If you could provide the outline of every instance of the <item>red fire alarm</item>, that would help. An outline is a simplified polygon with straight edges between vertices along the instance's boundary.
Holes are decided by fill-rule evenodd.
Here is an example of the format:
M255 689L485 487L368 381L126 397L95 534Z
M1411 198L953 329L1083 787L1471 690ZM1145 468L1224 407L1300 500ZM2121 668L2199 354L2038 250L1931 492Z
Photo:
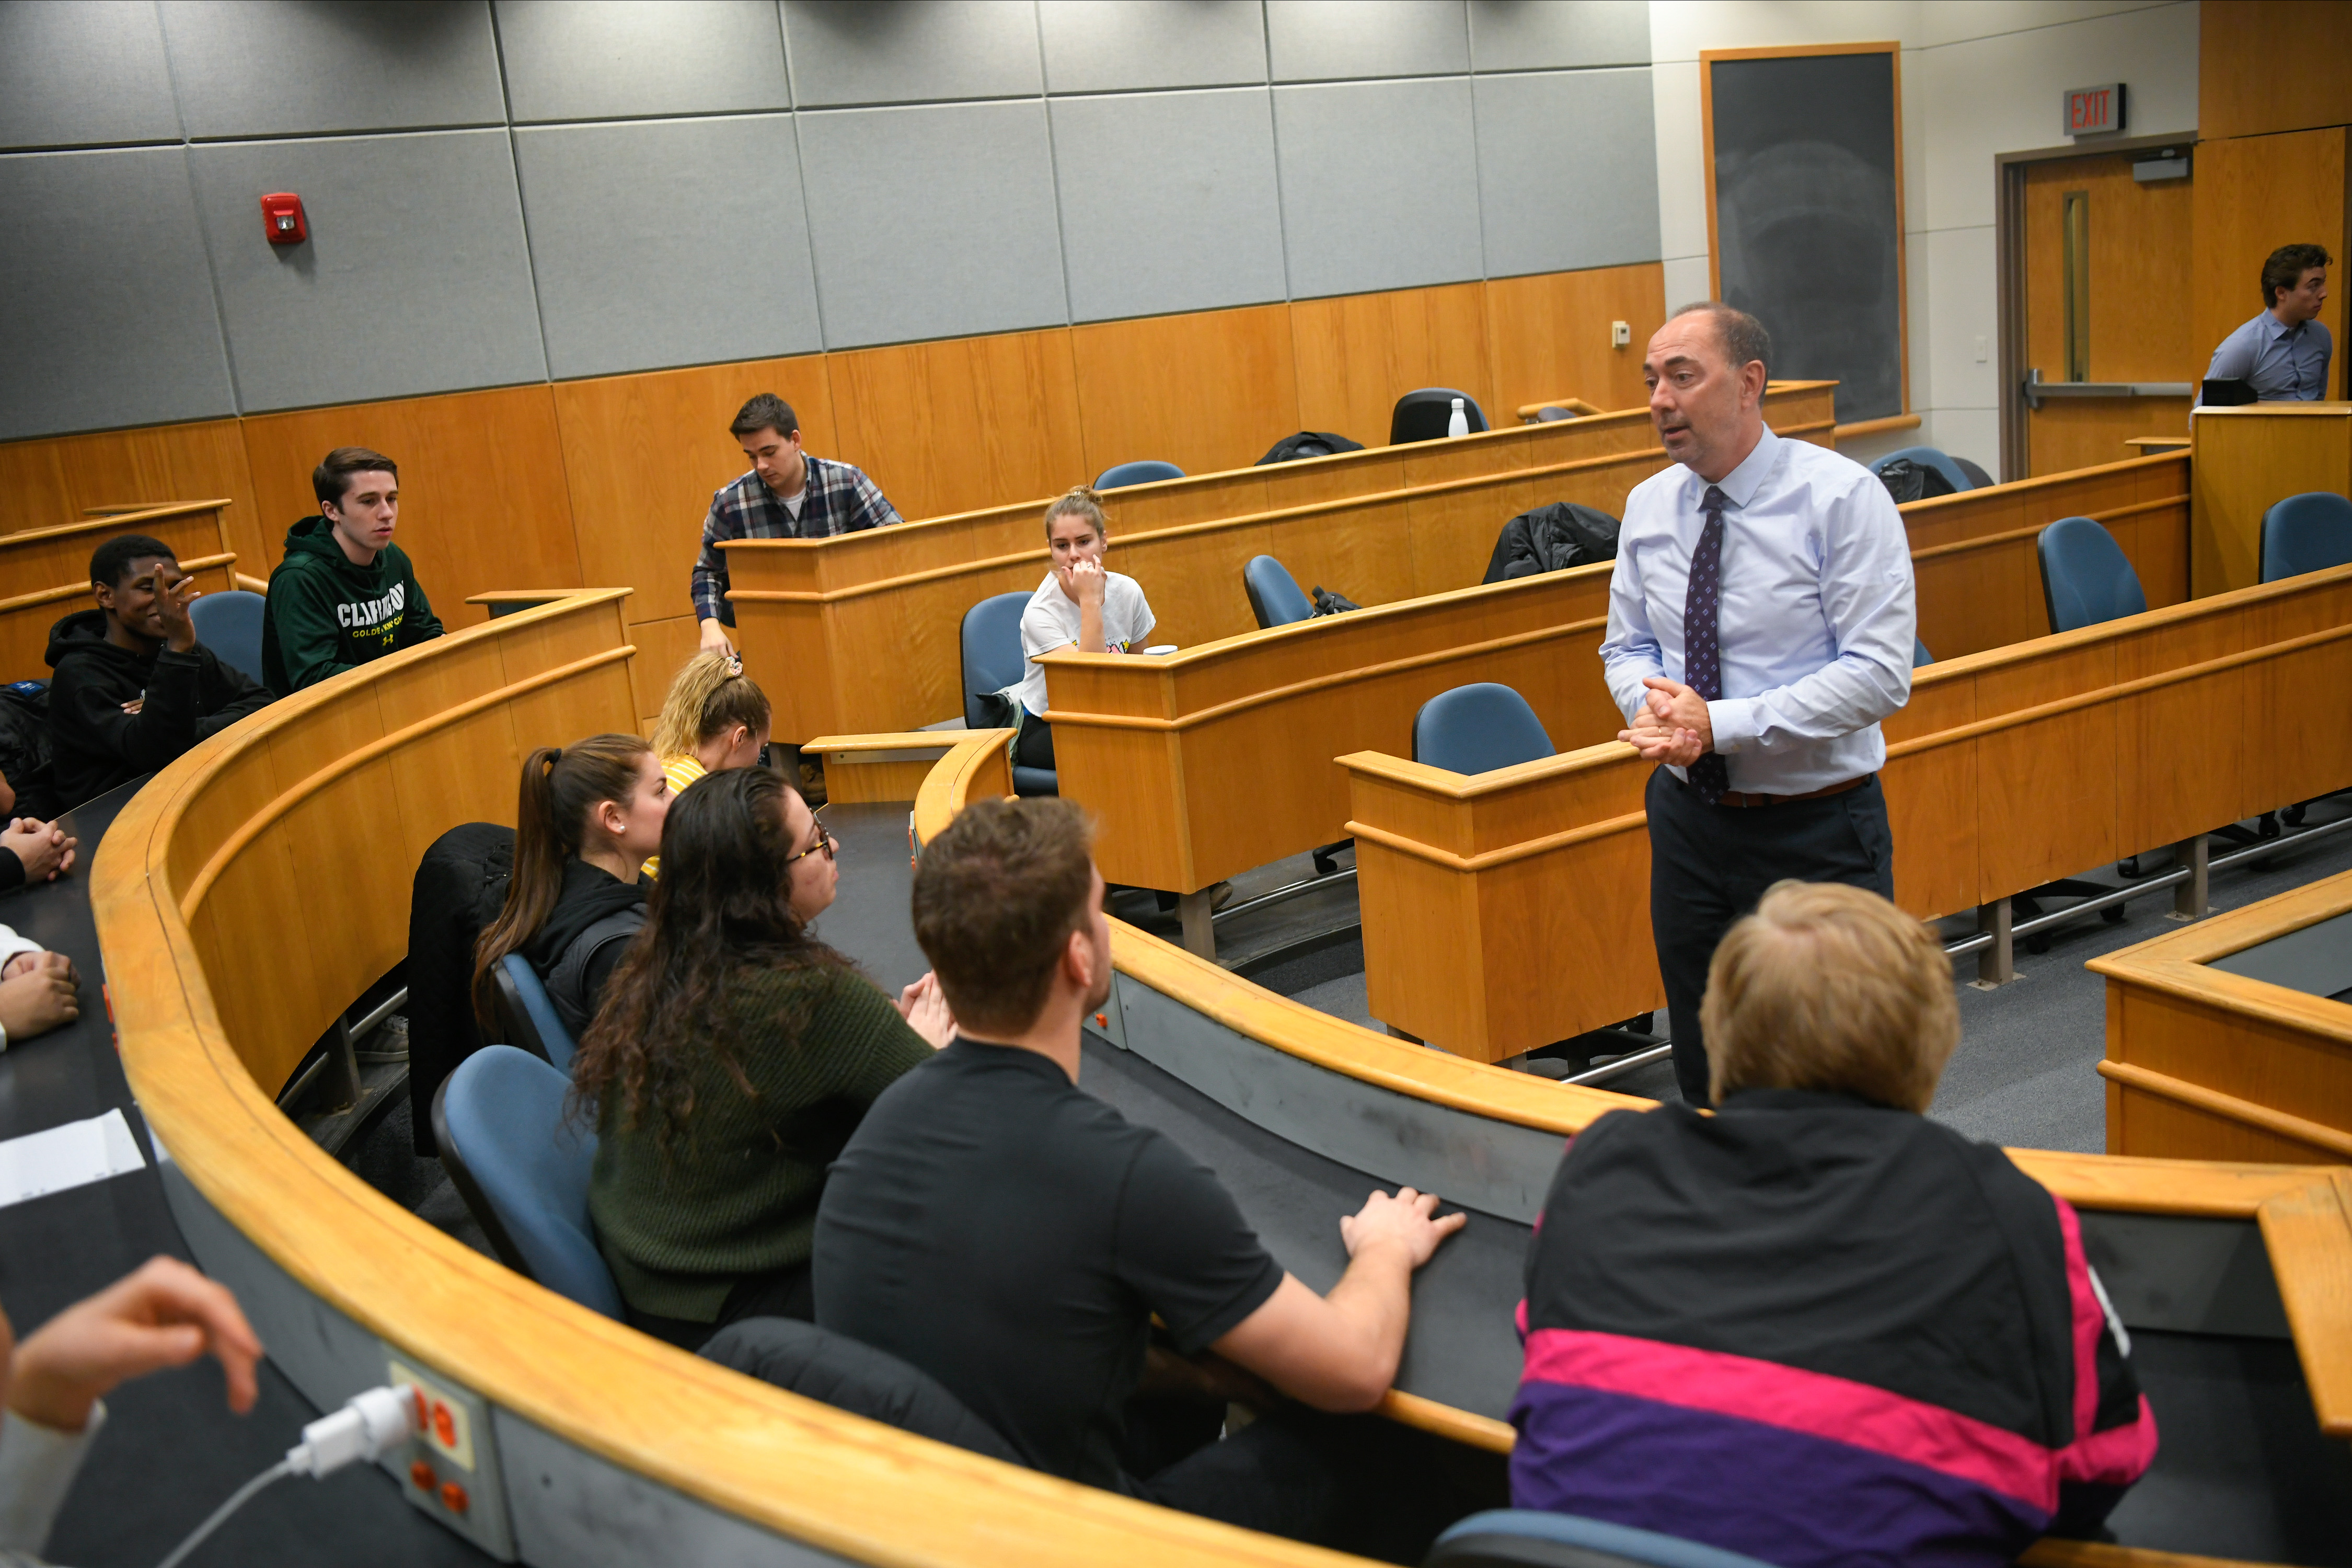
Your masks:
M290 245L301 243L307 238L307 228L301 201L298 194L291 193L264 195L260 199L268 239L272 245Z

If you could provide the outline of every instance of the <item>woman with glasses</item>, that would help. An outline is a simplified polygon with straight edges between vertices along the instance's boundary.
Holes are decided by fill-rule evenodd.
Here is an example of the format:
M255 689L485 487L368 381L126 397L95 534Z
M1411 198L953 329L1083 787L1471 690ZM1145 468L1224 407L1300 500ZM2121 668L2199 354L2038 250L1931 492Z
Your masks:
M824 1173L876 1097L952 1037L954 1023L930 974L906 988L895 1003L809 929L835 896L837 844L796 791L766 768L713 772L676 797L660 838L662 873L647 903L647 923L619 968L573 1062L575 1108L599 1130L589 1198L594 1229L633 1325L691 1350L740 1317L813 1315L807 1259Z

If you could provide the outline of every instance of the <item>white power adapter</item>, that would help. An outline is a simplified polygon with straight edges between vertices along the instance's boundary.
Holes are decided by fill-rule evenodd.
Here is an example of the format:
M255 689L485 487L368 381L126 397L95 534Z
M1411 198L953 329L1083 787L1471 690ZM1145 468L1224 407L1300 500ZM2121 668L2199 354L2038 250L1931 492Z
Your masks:
M384 1384L353 1396L343 1408L304 1426L301 1443L288 1452L287 1463L291 1474L324 1477L357 1460L373 1461L388 1455L420 1429L416 1398L413 1391Z

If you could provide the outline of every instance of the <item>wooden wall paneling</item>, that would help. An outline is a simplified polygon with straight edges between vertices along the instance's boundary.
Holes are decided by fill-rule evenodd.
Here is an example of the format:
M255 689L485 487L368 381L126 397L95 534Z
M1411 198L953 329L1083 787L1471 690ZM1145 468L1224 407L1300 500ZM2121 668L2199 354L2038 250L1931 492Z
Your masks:
M1640 369L1649 339L1667 319L1662 263L1651 263L1490 280L1486 285L1496 405L1506 412L1545 398L1574 396L1608 410L1644 407L1648 397ZM1632 342L1622 350L1610 342L1610 323L1617 319L1629 321Z
M1072 328L1087 479L1117 463L1152 458L1171 461L1189 474L1250 467L1277 440L1301 428L1289 305L1280 304L1086 325Z
M78 521L90 506L138 503L149 507L214 497L224 498L227 543L252 574L265 577L278 558L282 525L274 531L257 513L254 489L237 420L221 419L0 444L0 534Z
M1397 597L1440 593L1481 583L1503 527L1513 518L1546 501L1569 497L1552 495L1550 486L1607 488L1580 473L1584 487L1562 475L1414 495L1403 509L1411 542L1411 586ZM1601 509L1622 515L1622 506Z
M1369 447L1387 445L1393 406L1403 393L1425 386L1449 386L1473 397L1494 428L1514 424L1516 416L1496 404L1488 348L1485 283L1473 282L1291 302L1290 310L1302 427L1340 433Z
M2172 843L2284 803L2258 800L2248 765L2249 748L2261 741L2246 725L2248 683L2267 674L2259 667L2223 668L2199 679L2158 687L2118 702L2118 842L2125 855ZM2126 681L2224 658L2244 647L2248 617L2231 616L2197 621L2119 643L2116 657L2116 679Z
M570 490L551 385L541 384L250 416L244 421L247 448L260 508L280 529L318 510L310 474L326 451L347 444L371 447L400 463L402 514L395 540L411 557L420 584L444 624L455 628L488 619L485 608L463 603L467 595L499 588L577 586L582 581ZM681 596L688 559L678 566Z
M830 353L825 361L839 426L839 456L873 476L904 517L922 518L1001 503L1013 497L1053 495L1094 477L1081 439L1077 387L1069 329L1051 329Z
M202 500L149 512L62 521L52 526L0 536L0 580L12 596L61 586L88 586L89 560L96 548L109 539L126 532L144 533L167 546L182 560L215 558L231 552L223 519L225 509L218 501Z
M2208 139L2245 137L2352 122L2352 74L2345 67L2352 58L2352 5L2343 0L2209 0L2200 14L2199 130Z
M339 966L320 963L303 916L303 889L307 882L338 879L341 868L295 866L290 839L267 832L227 863L213 884L202 908L227 975L250 977L250 982L226 985L214 994L237 1055L264 1095L275 1095L359 988L337 991L331 980Z
M1890 755L1882 773L1895 848L1895 902L1924 920L1968 910L1983 902L1977 745L1970 739L1943 744L1931 737L1974 722L1978 717L1975 676L1962 672L1956 679L1929 668L1917 673L1910 702L1884 723ZM1924 744L1906 744L1918 737Z
M582 584L593 586L627 585L637 590L628 610L633 621L693 616L688 581L713 493L750 468L728 427L743 403L761 392L773 392L793 406L807 449L821 457L840 457L834 402L824 355L815 354L556 383L553 395ZM887 475L877 480L890 494Z
M2264 308L2259 277L2263 262L2279 246L2303 241L2325 245L2340 265L2331 271L2331 291L2319 317L2339 346L2329 374L2329 397L2346 396L2346 290L2336 285L2347 247L2347 130L2341 124L2323 130L2201 142L2195 150L2191 279L2193 342L2200 355L2200 376L2221 339ZM2335 75L2345 76L2341 55L2330 63Z
M2186 433L2189 424L2189 398L2137 397L2108 399L2051 400L2031 416L2030 477L2043 477L2119 461L2136 454L2127 443L2133 437ZM2166 376L2162 379L2198 381L2215 344L2208 342L2186 374Z
M1135 577L1157 617L1152 641L1190 647L1256 629L1241 574L1247 561L1261 553L1282 559L1303 591L1310 591L1326 565L1337 569L1326 584L1336 586L1341 574L1370 585L1398 586L1410 580L1402 501L1383 498L1286 527L1271 521L1150 535L1116 544L1108 555L1114 568ZM1336 538L1364 548L1366 555L1356 560L1343 547L1326 552L1314 546L1317 538ZM1028 567L1031 589L1042 579L1047 565L1041 560Z
M2352 408L2342 404L2276 403L2199 415L2194 431L2190 580L2195 595L2202 596L2252 584L2259 580L2261 523L2267 508L2286 496L2320 489L2352 495Z
M638 622L630 626L629 635L637 647L636 666L640 720L649 721L658 715L674 676L699 648L699 627L698 618L689 614L661 620ZM777 694L762 685L772 705ZM646 596L642 592L628 601L633 605Z
M1465 1055L1454 1043L1484 1038L1486 987L1479 983L1484 959L1475 878L1391 848L1368 836L1359 836L1355 846L1360 884L1365 889L1361 916L1366 952L1367 1010L1372 1017L1403 1029L1408 1018L1428 1032L1415 1037ZM1373 816L1360 803L1352 808L1351 820ZM1368 880L1362 873L1370 861L1379 865Z
M2008 723L1976 742L1981 820L1999 826L1979 844L1980 885L1989 889L2020 890L2118 858L2118 772L2132 762L2118 750L2123 741L2113 703L2097 703L2034 721ZM2051 658L2014 663L1977 675L1978 704L1984 715L2013 713L2105 689L2115 682L2113 646L2102 638Z
M2296 655L2292 678L2280 669L2257 668L2250 672L2246 690L2246 731L2249 736L2288 737L2283 743L2252 743L2242 764L2257 811L2304 801L2342 786L2331 781L2352 777L2352 726L2322 719L2312 704L2316 694L2352 691L2352 638L2325 643ZM2321 595L2281 603L2253 616L2248 634L2251 647L2310 635L2352 620L2352 584Z

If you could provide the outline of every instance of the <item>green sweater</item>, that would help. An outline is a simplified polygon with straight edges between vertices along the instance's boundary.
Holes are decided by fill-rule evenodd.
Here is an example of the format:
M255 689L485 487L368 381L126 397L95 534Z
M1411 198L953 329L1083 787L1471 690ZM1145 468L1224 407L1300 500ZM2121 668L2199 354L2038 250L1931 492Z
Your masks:
M651 1118L624 1129L615 1104L602 1107L589 1205L600 1247L625 1301L638 1311L692 1321L713 1322L738 1280L804 1262L810 1255L816 1208L825 1172L873 1100L898 1078L933 1053L880 990L853 971L740 972L732 986L737 1062L755 1091L749 1098L713 1057L703 1054L692 1068L693 1112L665 1152ZM808 1024L795 1040L785 1020L807 1005Z
M341 552L323 515L313 515L298 521L286 535L284 558L271 574L264 612L262 681L278 698L403 647L442 636L444 629L417 582L408 558L398 545L387 543L368 565L354 564Z

